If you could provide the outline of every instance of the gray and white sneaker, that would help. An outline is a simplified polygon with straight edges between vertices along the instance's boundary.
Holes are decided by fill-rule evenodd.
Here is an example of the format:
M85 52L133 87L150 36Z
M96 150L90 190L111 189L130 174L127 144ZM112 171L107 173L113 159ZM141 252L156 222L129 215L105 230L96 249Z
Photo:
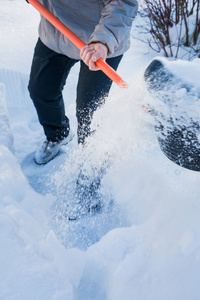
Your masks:
M40 164L45 164L56 157L56 156L59 152L62 145L66 145L67 144L73 139L74 135L70 133L69 134L69 135L61 141L55 142L49 141L47 140L43 142L37 150L36 150L34 159L37 164L42 165Z

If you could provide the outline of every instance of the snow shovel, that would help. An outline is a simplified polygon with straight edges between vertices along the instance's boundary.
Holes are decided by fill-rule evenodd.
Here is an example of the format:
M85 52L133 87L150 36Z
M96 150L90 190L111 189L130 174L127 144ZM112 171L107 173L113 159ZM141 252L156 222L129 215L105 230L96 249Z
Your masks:
M160 103L167 103L168 108L169 108L167 113L160 112L152 110L156 123L155 129L158 134L157 138L161 149L166 156L173 162L180 166L190 170L200 172L200 140L199 142L200 127L199 123L190 116L179 114L176 102L175 104L172 95L179 89L184 88L188 96L190 95L193 86L183 81L168 70L166 66L159 59L154 59L146 69L144 75L148 90ZM164 94L159 92L164 91Z
M37 0L27 0L32 6L36 8L40 13L42 15L53 25L66 37L80 50L85 46L87 45L80 39L68 28L57 18L47 9ZM108 65L101 57L99 60L97 60L96 64L106 75L120 87L123 88L128 88L128 84L117 74L115 70Z

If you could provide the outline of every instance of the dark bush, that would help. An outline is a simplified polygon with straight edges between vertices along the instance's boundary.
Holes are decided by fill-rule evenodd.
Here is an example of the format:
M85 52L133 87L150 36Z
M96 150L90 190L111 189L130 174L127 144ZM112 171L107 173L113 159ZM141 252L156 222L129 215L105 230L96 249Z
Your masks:
M191 58L193 56L198 56L200 53L200 0L140 0L140 11L139 13L141 17L142 23L138 25L139 33L139 38L143 41L149 44L149 46L157 52L164 51L165 56L170 57L178 57L178 55L180 48L184 48Z

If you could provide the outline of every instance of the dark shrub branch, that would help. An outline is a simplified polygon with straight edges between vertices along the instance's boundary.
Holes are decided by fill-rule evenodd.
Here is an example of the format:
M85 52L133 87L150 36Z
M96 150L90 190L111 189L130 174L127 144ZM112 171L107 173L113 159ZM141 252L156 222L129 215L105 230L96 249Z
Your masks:
M148 43L151 48L155 50L160 52L162 50L167 57L177 57L180 47L187 47L197 54L200 53L200 0L141 0L141 9L140 14L144 21L143 24L138 26L140 32L145 33L144 38L139 38ZM147 39L148 34L152 37Z

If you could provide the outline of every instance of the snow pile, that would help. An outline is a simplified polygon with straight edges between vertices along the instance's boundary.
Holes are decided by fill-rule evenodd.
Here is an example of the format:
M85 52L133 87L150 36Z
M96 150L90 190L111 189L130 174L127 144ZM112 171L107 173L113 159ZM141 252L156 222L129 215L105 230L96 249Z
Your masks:
M192 61L191 62L187 61L179 60L172 62L162 58L162 59L165 63L166 67L174 74L180 78L184 81L191 84L197 88L199 89L199 86L200 60L199 58L196 58Z
M2 129L0 136L0 233L1 237L0 258L0 299L85 300L119 300L123 299L152 300L198 300L200 296L199 282L200 278L199 238L200 232L199 219L200 203L199 173L184 169L174 164L165 157L159 148L151 116L141 109L141 105L154 101L146 90L143 80L143 71L154 55L145 55L145 50L138 41L127 54L119 70L120 75L133 84L127 91L122 91L114 85L105 106L96 112L93 124L96 133L90 140L84 150L78 149L75 139L63 149L57 158L45 166L36 166L33 161L33 152L43 138L43 133L37 121L37 117L26 89L28 78L28 71L35 41L30 39L30 26L24 26L24 20L28 17L34 20L35 12L22 1L4 1L4 5L0 14L0 25L3 32L7 27L13 29L18 15L17 29L24 33L23 40L28 42L22 44L16 42L22 38L20 33L16 37L15 43L16 54L9 63L8 41L4 34L4 62L0 63L0 124ZM88 216L77 222L68 222L62 210L67 202L73 188L79 164L84 163L91 175L90 166L99 171L105 161L109 165L103 178L101 191L104 203L110 202L112 205L95 216ZM72 70L65 92L66 101L72 128L76 132L74 97L78 66ZM169 68L174 68L180 75L187 74L189 78L194 77L193 69L198 67L199 61L195 59L192 63L182 62L169 62ZM20 59L21 48L26 54L22 71L17 63L14 69L11 62ZM198 83L195 78L191 81L198 101ZM179 92L179 99L184 102L188 101L183 93ZM32 28L34 35L37 30L36 20ZM13 22L7 22L11 14ZM19 14L22 10L28 14Z
M13 137L11 132L10 127L9 121L7 113L7 108L5 96L5 87L1 82L0 85L0 126L2 130L1 129L0 135L0 139L3 145L4 145L11 150L13 146Z

